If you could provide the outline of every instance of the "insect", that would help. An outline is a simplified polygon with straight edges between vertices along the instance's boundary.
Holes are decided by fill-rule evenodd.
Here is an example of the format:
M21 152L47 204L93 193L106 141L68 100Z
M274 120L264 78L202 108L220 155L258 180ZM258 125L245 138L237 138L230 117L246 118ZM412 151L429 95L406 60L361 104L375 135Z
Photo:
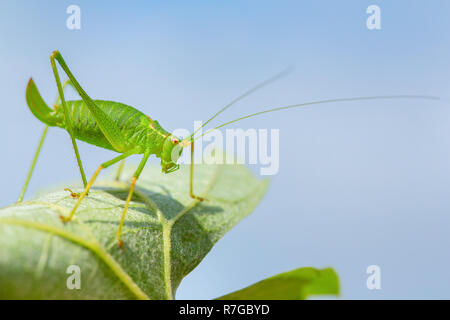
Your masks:
M143 154L142 159L132 177L130 187L116 236L119 247L124 247L121 235L128 207L137 181L151 154L160 157L162 172L166 174L176 171L179 167L178 160L184 148L191 146L191 156L189 190L190 196L196 201L204 201L205 199L195 194L193 186L194 166L193 156L194 152L194 141L214 130L238 121L266 113L317 104L361 100L400 98L439 99L431 96L406 95L390 96L376 96L323 100L274 108L247 115L220 125L195 138L197 131L183 140L163 129L159 123L143 113L132 107L118 102L91 99L78 82L66 64L62 56L57 50L49 56L58 90L59 98L52 109L44 102L33 80L29 80L26 90L26 101L31 112L46 125L21 194L18 201L22 201L34 168L49 126L56 126L68 131L73 146L85 190L80 194L71 193L78 200L68 216L60 216L63 222L69 222L74 216L81 202L87 195L94 182L101 171L122 160L134 154ZM99 147L119 152L119 155L101 164L95 172L90 180L86 180L76 141L78 139ZM203 124L202 128L221 113L240 100L269 83L283 76L287 72L282 72L250 89L222 108ZM70 83L80 96L81 100L66 101L64 95L64 87ZM69 79L62 86L56 63L57 61Z

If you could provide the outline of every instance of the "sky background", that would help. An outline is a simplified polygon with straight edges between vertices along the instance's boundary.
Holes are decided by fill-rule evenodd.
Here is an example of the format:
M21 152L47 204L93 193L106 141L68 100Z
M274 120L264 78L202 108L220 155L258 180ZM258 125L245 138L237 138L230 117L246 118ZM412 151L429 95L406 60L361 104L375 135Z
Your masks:
M446 1L257 1L1 1L0 6L0 92L2 100L0 122L0 207L16 201L44 125L28 111L24 97L27 80L33 76L45 100L53 104L56 88L49 61L51 51L58 49L91 97L120 101L134 106L158 120L165 129L192 128L193 120L204 120L240 93L289 65L295 65L295 71L287 77L253 95L224 114L216 124L268 107L322 99L368 95L429 94L441 97L440 101L397 100L329 104L282 112L241 122L240 128L280 128L280 171L273 178L266 196L254 212L220 240L199 266L183 280L176 298L214 298L280 272L303 266L335 267L341 279L343 299L410 298L449 298L450 268L450 199L449 195L450 167L450 2ZM27 195L28 199L39 190L80 179L67 132L52 128L46 141ZM79 142L80 152L88 177L102 161L112 158L113 153ZM373 263L381 267L381 290L367 290L366 285L366 268ZM66 9L71 3L81 7L81 30L66 29ZM366 8L373 3L381 7L381 30L368 30Z

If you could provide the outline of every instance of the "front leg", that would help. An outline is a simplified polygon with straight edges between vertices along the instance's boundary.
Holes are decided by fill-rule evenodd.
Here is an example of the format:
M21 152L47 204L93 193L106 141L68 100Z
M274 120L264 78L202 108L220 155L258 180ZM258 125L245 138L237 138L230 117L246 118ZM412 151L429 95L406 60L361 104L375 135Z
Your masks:
M194 200L203 201L207 199L201 197L194 194L193 189L193 184L194 166L194 141L191 137L191 152L190 175L190 188L189 193L191 198L196 199Z

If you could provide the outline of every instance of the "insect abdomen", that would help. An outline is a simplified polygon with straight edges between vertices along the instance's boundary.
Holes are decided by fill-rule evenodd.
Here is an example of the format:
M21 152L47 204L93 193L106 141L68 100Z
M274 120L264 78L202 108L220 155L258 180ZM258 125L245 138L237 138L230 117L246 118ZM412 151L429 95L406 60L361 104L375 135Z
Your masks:
M142 152L147 151L160 157L164 141L170 134L162 128L157 121L152 120L141 112L130 106L117 102L101 100L94 100L95 104L113 121L115 122L126 142L125 150L115 150L106 138L92 115L86 105L82 100L72 100L66 102L75 138L100 147L120 152L123 152L139 146ZM64 112L62 105L55 105L53 110L47 106L40 95L38 89L31 78L26 89L26 97L27 103L32 113L41 121L50 126L57 126L67 130Z
M158 150L162 147L164 136L169 134L161 128L157 122L151 120L141 112L130 106L117 102L101 100L93 100L96 104L109 118L115 122L127 142L127 150L141 145L143 149L153 146L152 153L158 154ZM78 139L97 146L116 151L103 134L87 106L82 100L66 101L69 111L69 115L71 119L74 136ZM62 106L57 106L57 110L56 114L59 120L57 125L66 129L64 113Z

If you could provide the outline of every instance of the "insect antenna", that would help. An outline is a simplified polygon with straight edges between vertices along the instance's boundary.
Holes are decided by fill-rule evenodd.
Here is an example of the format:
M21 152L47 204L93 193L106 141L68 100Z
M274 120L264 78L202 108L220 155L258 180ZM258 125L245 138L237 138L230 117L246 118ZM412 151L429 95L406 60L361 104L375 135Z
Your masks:
M439 100L440 98L435 96L419 95L390 95L388 96L370 96L347 98L331 99L325 100L313 101L304 103L285 106L278 107L265 110L247 115L224 123L214 128L207 131L201 135L194 138L194 141L198 139L215 130L236 122L249 118L267 113L289 109L306 106L320 104L342 102L356 101L369 100L392 99L420 99L435 100Z
M204 127L211 121L227 109L241 100L258 90L265 86L270 84L289 74L293 70L293 66L289 66L282 71L276 74L262 82L261 82L247 91L237 97L229 103L223 107L210 118L199 128L191 135L186 140L188 141L195 136L196 133Z

